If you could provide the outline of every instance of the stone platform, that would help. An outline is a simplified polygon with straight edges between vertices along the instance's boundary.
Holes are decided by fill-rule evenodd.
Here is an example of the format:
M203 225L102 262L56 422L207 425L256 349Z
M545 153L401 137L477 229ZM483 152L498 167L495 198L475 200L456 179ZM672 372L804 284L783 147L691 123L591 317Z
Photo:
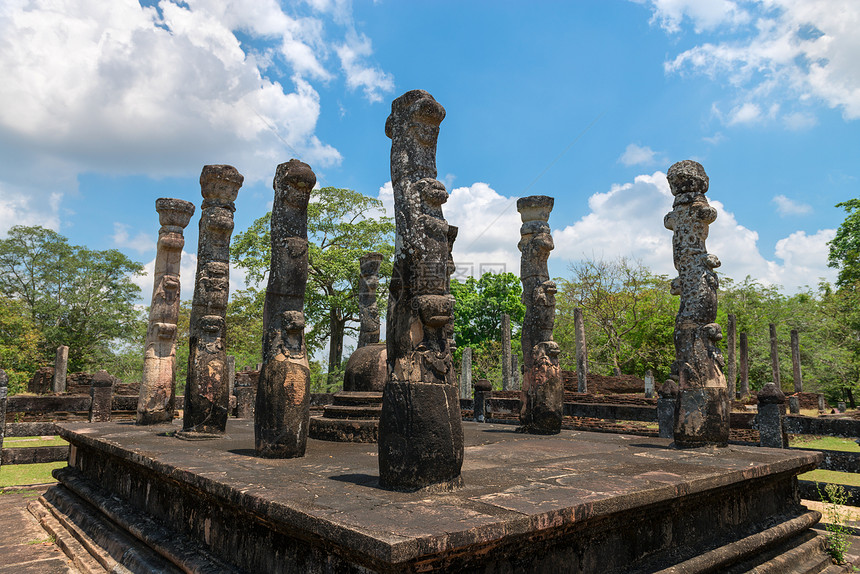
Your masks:
M154 553L186 571L309 572L560 572L652 572L669 567L674 572L741 572L800 546L820 556L820 536L810 529L821 516L799 505L796 475L816 467L819 453L733 446L721 449L674 450L662 439L568 431L555 436L522 435L507 425L463 423L466 443L462 490L439 494L391 492L378 488L376 445L309 440L306 457L287 461L253 457L253 422L230 419L225 439L187 443L170 436L179 426L143 427L120 423L59 423L60 434L72 444L69 467L54 472L60 483L45 495L50 506L89 533L113 528L140 541L140 554ZM93 526L99 513L111 527ZM111 544L127 554L128 543Z

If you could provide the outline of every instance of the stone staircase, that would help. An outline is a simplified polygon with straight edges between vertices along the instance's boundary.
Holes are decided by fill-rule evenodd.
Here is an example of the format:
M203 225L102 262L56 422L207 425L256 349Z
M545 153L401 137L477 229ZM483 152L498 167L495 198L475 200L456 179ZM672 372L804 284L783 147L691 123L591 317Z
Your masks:
M382 392L341 391L333 395L333 403L325 406L323 415L310 418L309 437L317 439L338 442L349 442L374 443L378 441L378 429L382 406Z

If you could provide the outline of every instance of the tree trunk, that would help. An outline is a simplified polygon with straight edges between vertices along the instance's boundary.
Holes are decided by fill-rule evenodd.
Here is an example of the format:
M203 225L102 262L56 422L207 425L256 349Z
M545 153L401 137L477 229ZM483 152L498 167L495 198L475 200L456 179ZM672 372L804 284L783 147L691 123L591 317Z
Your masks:
M335 374L339 372L342 360L343 350L343 343L346 320L338 316L337 309L330 309L330 345L328 365L328 384L332 385L338 382L335 378Z

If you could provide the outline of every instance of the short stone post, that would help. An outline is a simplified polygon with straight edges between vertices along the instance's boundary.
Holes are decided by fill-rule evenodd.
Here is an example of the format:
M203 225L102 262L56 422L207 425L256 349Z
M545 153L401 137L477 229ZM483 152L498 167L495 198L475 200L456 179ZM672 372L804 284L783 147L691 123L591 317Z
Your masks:
M799 338L797 329L793 329L791 332L791 343L792 363L794 383L794 389L795 393L802 392L802 378L800 358L799 347Z
M575 344L575 354L577 377L578 387L577 389L579 393L587 393L587 346L584 327L584 321L581 307L575 307L574 312Z
M8 377L4 369L0 369L0 466L2 466L2 451L5 433L5 419L7 404L8 381Z
M846 404L844 401L839 401L837 405L837 411L840 413L845 413L847 409Z
M819 413L824 413L826 409L826 403L825 398L823 394L818 394L818 407Z
M491 383L486 379L479 379L475 385L473 408L475 422L484 423L488 415L488 401L491 395L492 389Z
M460 382L461 398L467 399L472 396L472 349L469 347L465 347L462 354L461 361Z
M657 414L659 433L659 437L672 439L674 436L674 421L677 398L678 398L678 385L671 379L666 381L658 390Z
M256 391L253 387L236 386L234 391L237 399L237 418L246 419L254 419Z
M774 448L788 448L787 436L784 429L784 422L786 397L775 383L771 382L766 384L758 394L758 412L756 416L756 425L760 434L760 446Z
M652 371L648 370L645 375L644 380L644 392L646 398L652 398L654 391L654 377Z
M791 414L800 414L800 405L799 398L795 395L788 396L789 410Z
M100 370L92 376L90 391L91 403L89 413L89 422L109 422L111 419L111 415L113 388L113 379L108 372L104 370Z
M203 168L200 179L203 199L199 230L197 265L189 328L189 356L185 395L183 429L175 436L191 440L221 437L226 429L229 406L226 370L226 309L229 295L230 243L233 227L234 202L245 178L233 167L225 165L208 165Z
M779 368L778 346L778 342L775 324L771 323L769 325L770 355L773 381L778 388L781 388L781 384Z
M502 390L507 391L512 390L511 369L511 327L509 314L506 313L502 315L501 324L502 360Z
M512 390L521 390L520 369L519 362L517 354L512 354L511 359L511 370L512 386Z
M56 349L55 365L52 383L52 389L54 393L62 393L66 392L66 384L68 364L68 356L69 346L61 345Z
M136 424L145 425L172 422L175 411L176 329L180 306L180 271L182 250L185 244L184 231L195 211L194 203L178 199L158 198L155 203L160 225L153 275L153 286L148 325L144 348L144 365L137 406Z
M736 350L736 320L735 315L730 313L727 322L727 345L726 370L727 386L730 400L735 400L737 397L737 373Z
M748 397L750 393L749 384L749 350L747 333L743 332L740 335L740 384L741 382L740 395L741 399L744 399Z

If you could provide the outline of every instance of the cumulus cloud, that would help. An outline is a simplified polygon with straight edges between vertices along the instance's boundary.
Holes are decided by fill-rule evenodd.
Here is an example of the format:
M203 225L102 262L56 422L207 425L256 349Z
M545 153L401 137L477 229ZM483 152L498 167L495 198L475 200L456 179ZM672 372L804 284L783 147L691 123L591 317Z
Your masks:
M155 7L142 5L136 0L32 0L12 0L0 9L0 168L0 199L11 219L57 222L63 211L52 208L51 198L77 191L77 174L88 172L158 176L189 175L202 165L221 162L236 165L249 182L270 177L271 166L283 157L284 147L321 168L339 163L340 153L314 135L320 112L320 96L311 82L328 82L335 74L333 46L353 46L346 82L363 89L371 102L393 87L391 76L367 63L372 52L369 39L357 34L349 16L350 4L337 3L335 25L314 11L298 16L298 7L288 12L275 0L237 0L227 3L214 0L163 0ZM238 33L250 37L265 48L256 52L241 42ZM266 75L274 65L278 76ZM29 199L17 201L13 192ZM349 25L337 23L343 17Z
M780 194L781 195L774 196L772 200L776 205L778 214L782 217L808 214L812 212L812 206L808 204L794 200Z
M809 107L814 100L841 110L846 121L860 118L860 60L854 56L860 52L860 36L856 32L860 19L860 4L853 0L752 0L743 4L716 0L705 2L690 0L651 0L653 19L670 32L679 32L688 17L696 33L711 29L715 37L682 52L665 64L668 73L695 72L726 79L738 89L739 111L745 111L748 118L753 110L752 106L775 100L789 104L779 118L790 129L809 127L811 121ZM713 7L713 13L698 12ZM733 25L726 28L718 27L727 22ZM741 25L742 33L733 28ZM729 115L729 119L742 116Z
M624 153L619 157L618 161L626 166L653 164L656 160L656 152L647 146L640 146L631 142L626 148Z
M143 232L140 232L132 238L129 232L129 226L118 222L113 223L114 231L112 239L114 247L131 249L141 254L156 248L156 241L149 235Z
M363 62L364 58L372 53L371 42L365 35L351 34L347 38L347 42L339 46L336 50L341 62L342 68L346 75L347 85L350 89L362 89L366 97L372 102L382 101L382 93L393 91L394 85L393 77L389 74L376 67L368 66Z

